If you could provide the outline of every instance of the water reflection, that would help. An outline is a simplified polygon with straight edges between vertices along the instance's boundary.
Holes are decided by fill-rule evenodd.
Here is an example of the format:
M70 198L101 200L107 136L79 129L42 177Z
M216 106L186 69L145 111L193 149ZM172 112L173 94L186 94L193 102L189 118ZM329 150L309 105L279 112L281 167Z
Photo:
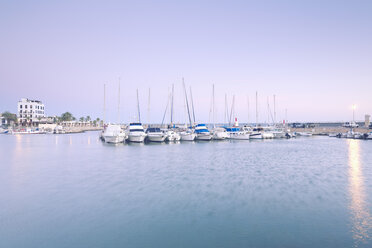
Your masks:
M354 242L354 246L357 247L361 244L369 241L369 235L371 231L371 216L367 205L364 185L364 181L362 169L362 165L360 161L360 140L348 140L349 152L348 151L349 167L349 191L351 198L350 208L351 212L352 220L352 230Z

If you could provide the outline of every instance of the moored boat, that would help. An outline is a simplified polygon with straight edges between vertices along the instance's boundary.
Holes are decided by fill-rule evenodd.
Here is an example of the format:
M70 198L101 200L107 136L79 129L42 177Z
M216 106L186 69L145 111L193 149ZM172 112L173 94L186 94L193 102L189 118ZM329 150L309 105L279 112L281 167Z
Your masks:
M208 141L212 139L212 136L209 130L207 129L206 124L197 124L195 128L196 138L196 140L199 140Z
M167 137L167 134L159 128L148 128L146 131L147 137L147 141L154 142L164 142Z
M120 125L110 124L105 128L105 129L102 134L102 139L107 143L111 143L115 144L124 142L126 138L126 135L124 131L122 130Z
M128 131L128 140L131 142L135 142L139 143L144 142L145 138L146 138L146 134L142 125L142 124L138 122L139 123L130 123Z

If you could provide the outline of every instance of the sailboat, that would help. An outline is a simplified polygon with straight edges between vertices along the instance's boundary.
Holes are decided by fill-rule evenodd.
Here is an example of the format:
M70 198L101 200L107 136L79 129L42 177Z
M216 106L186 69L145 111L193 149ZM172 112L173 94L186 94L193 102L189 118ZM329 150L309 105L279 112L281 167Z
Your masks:
M228 134L226 130L227 129L225 129L221 127L216 127L215 122L215 102L214 85L213 83L212 92L212 109L213 121L212 138L215 140L224 140L228 138Z
M186 130L180 133L181 140L184 141L194 141L196 137L196 135L191 128L192 128L192 123L191 119L190 110L188 102L187 94L185 85L184 80L185 79L182 79L183 83L184 92L185 98L185 104L187 108L188 117L189 121L189 128L186 128Z
M263 129L262 128L258 126L258 98L257 100L258 96L258 94L256 91L256 124L251 133L250 134L250 139L260 139L264 138L262 136Z
M147 135L146 134L142 125L140 115L140 107L139 103L138 88L137 90L137 102L138 118L138 122L132 123L129 124L128 136L128 140L131 142L135 142L140 143L144 142L145 139Z
M107 143L113 143L115 144L124 142L126 138L126 134L121 128L120 124L119 124L110 124L106 126L102 134L102 136L103 140ZM120 103L120 78L119 80L118 99L118 111L117 122L119 123Z
M174 84L172 84L172 90L170 99L171 103L170 120L170 129L168 129L166 133L167 135L167 136L166 140L171 142L174 141L180 141L181 137L181 135L174 131L173 117L174 107Z
M212 135L208 129L206 125L207 124L197 124L195 127L195 131L196 135L195 139L198 140L208 141L212 139ZM193 116L194 123L196 123L195 118L195 113L193 101L191 86L190 87L190 94L192 106Z

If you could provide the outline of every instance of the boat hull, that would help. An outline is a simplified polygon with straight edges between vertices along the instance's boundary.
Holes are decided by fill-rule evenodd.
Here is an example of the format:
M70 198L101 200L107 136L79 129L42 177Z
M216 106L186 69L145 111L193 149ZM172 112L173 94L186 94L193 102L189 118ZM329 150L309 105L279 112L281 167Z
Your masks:
M246 133L238 133L232 132L234 133L230 133L229 139L236 140L249 140L250 138L250 134Z
M129 134L128 137L129 142L141 143L144 142L146 135L144 134Z
M104 141L107 143L111 143L115 144L117 143L121 143L125 141L125 136L103 136Z
M166 138L166 135L152 135L148 134L147 139L150 142L164 142Z
M194 141L196 137L196 134L192 133L183 133L185 134L181 134L181 141Z
M209 133L199 133L197 134L195 139L197 140L204 141L210 141L212 139L212 135Z

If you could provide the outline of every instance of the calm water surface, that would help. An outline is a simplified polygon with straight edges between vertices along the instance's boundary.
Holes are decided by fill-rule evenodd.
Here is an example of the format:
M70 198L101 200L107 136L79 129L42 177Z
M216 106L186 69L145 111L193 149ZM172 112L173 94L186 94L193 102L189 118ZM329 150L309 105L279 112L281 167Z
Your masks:
M106 145L98 140L98 133L91 132L83 134L63 135L0 135L0 247L20 248L73 247L259 247L372 247L372 142L321 137L303 138L288 140L163 144Z

